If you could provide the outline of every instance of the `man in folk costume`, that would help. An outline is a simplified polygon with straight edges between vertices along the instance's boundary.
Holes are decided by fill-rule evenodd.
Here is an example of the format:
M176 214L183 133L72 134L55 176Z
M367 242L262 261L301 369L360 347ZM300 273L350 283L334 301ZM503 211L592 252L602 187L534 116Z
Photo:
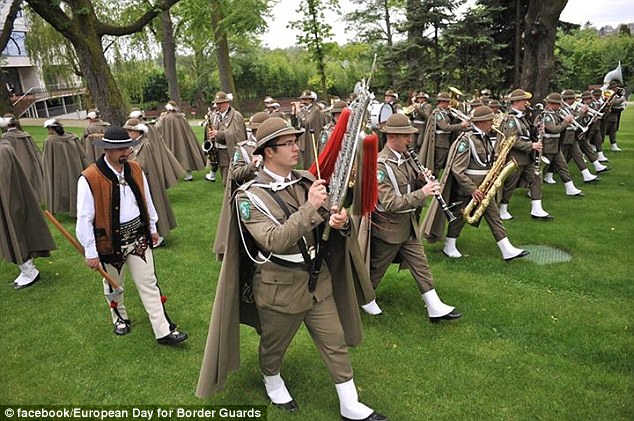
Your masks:
M360 321L355 286L359 279L355 277L345 251L347 242L351 240L347 212L330 209L324 180L317 180L308 172L294 170L300 155L297 138L301 133L281 118L269 118L258 127L256 153L263 155L263 164L257 178L240 187L234 200L227 248L217 289L207 343L196 394L200 397L207 397L223 387L227 374L239 367L239 321L248 322L260 329L259 360L268 397L275 406L288 411L297 411L297 405L280 374L282 362L287 349L301 324L305 324L327 367L338 393L342 420L383 420L388 419L359 402L347 348L361 341ZM333 229L328 244L318 244L326 222ZM323 265L318 273L313 270L313 261L324 255Z
M215 139L218 150L218 156L219 166L222 176L223 186L227 185L228 172L233 152L237 144L244 141L247 137L246 128L243 116L231 106L233 95L220 91L216 95L214 99L214 104L217 110L212 121L212 129L209 133L210 137ZM215 176L211 171L206 177L209 181L215 180Z
M315 160L315 154L314 150L318 147L318 143L321 136L322 129L326 123L326 117L317 103L317 94L309 90L304 90L299 98L301 104L293 103L291 111L291 122L296 129L305 131L299 138L300 154L300 158L299 167L307 169L312 165Z
M83 171L90 163L85 156L85 152L77 136L71 133L66 133L61 123L55 119L49 119L44 122L44 127L48 129L49 136L44 140L43 153L44 196L47 209L52 213L67 212L72 217L76 216L77 205L76 201L77 195L77 179Z
M228 181L225 187L222 206L217 226L214 244L214 253L216 254L217 260L222 261L225 252L230 224L230 218L232 210L231 205L231 199L236 189L244 183L256 177L262 159L261 155L252 155L257 143L256 135L259 127L270 115L265 112L257 112L250 118L248 126L249 130L248 139L237 144L233 153L230 167L228 173Z
M408 268L417 284L426 307L430 321L453 320L462 317L453 306L449 306L441 301L434 287L434 282L419 235L418 221L425 199L439 190L437 181L425 182L410 154L409 148L413 142L413 134L417 133L417 129L411 126L409 118L403 114L392 114L380 130L387 134L387 143L378 156L378 203L372 217L370 264L370 275L373 287L377 288L388 268L394 262L400 263L402 268ZM369 314L376 315L382 312L375 300L362 307Z
M159 130L150 122L146 123L146 119L143 111L135 107L130 112L129 118L138 120L146 126L148 131L143 135L154 145L154 149L159 151L163 179L162 180L165 189L168 189L176 185L180 177L184 175L185 171L169 148L166 145Z
M445 166L447 159L448 151L452 143L452 138L458 133L466 130L469 126L469 122L463 121L452 125L448 109L450 105L451 97L449 93L442 92L437 95L438 106L433 110L427 122L423 139L418 158L425 167L434 170L434 174L438 175Z
M40 274L33 262L33 258L50 256L50 250L55 250L55 245L40 208L38 199L14 149L7 138L3 136L0 140L0 218L3 222L0 226L0 258L19 266L20 273L13 283L14 288L19 289L25 288L30 286L40 279Z
M508 205L514 191L523 179L529 189L532 205L530 213L533 219L542 220L549 220L553 218L542 208L542 182L541 177L535 174L535 154L542 152L542 143L536 141L536 130L526 113L526 107L533 95L521 89L515 89L509 95L510 109L500 125L500 130L506 138L517 135L517 140L513 145L511 150L507 156L507 162L514 158L519 168L507 178L502 189L501 200L499 211L502 220L513 219L508 210Z
M123 127L128 133L130 139L141 141L134 147L130 158L140 164L143 169L148 182L154 206L158 215L157 230L159 236L157 241L152 245L156 247L164 246L164 239L177 225L175 216L165 187L163 181L163 171L164 171L162 159L159 149L161 145L150 141L147 137L148 127L137 119L129 119Z
M44 203L44 185L42 155L34 140L28 133L23 131L18 127L19 123L12 114L5 114L0 121L0 127L6 129L6 131L1 138L8 140L15 151L16 155L34 190L38 203Z
M94 146L93 141L102 137L107 127L109 127L110 123L102 121L99 110L95 108L96 109L91 109L87 112L86 119L89 120L88 124L84 131L81 141L85 151L87 159L91 162L95 162L102 154L102 150Z
M165 298L161 293L155 273L151 244L157 242L158 234L156 227L157 217L146 176L138 163L128 160L132 150L140 141L131 139L124 128L112 126L107 129L102 139L95 141L96 145L104 149L105 154L84 171L78 181L76 236L84 248L86 265L95 270L101 265L121 286L125 278L124 267L129 269L150 320L157 343L173 345L187 340L187 333L176 331L176 326L169 318L164 307ZM109 302L115 335L124 335L130 332L130 322L124 302L125 297L121 294ZM104 294L113 293L112 288L104 278Z
M583 192L575 187L569 171L568 165L562 151L562 133L565 133L575 116L569 114L562 118L559 112L562 101L562 95L556 92L548 95L546 99L546 107L540 117L544 125L543 144L543 156L550 161L549 170L546 174L544 181L550 184L554 184L553 173L556 171L564 182L566 194L570 196L584 196Z
M192 171L201 170L205 168L205 157L201 147L189 123L183 114L179 112L179 109L174 101L169 101L165 106L166 111L161 116L156 125L166 145L172 152L181 165L186 171L184 181L193 181Z
M493 122L494 114L489 106L478 106L471 117L472 129L462 134L450 148L446 169L441 178L442 194L448 203L453 202L461 203L460 209L453 212L457 218L448 225L443 253L449 257L454 258L462 257L456 246L456 241L464 227L466 222L462 211L471 200L480 203L485 197L486 192L480 191L479 187L491 169L495 160L495 150L489 136ZM495 200L490 200L483 215L495 239L504 259L508 261L528 255L527 251L514 247L510 242L501 220ZM441 239L445 218L437 203L433 203L423 222L423 236L432 243Z

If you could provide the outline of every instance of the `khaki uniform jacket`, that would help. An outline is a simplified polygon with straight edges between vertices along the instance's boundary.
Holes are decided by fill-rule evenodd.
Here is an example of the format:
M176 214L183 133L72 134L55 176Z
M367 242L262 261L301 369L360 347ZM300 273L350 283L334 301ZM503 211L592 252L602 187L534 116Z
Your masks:
M18 129L10 129L2 135L2 138L7 139L15 151L17 157L31 183L39 203L43 203L44 199L44 185L42 161L42 155L35 142L29 134Z
M265 221L253 204L246 191L258 192L266 202L271 204L271 211L285 221L285 217L275 201L258 187L245 185L237 191L236 197L230 201L231 211L226 251L217 286L206 345L196 392L197 397L207 397L222 389L229 373L240 368L240 323L248 324L259 330L260 322L253 299L250 281L254 271L254 262L246 255L244 243L255 258L257 254L254 239L248 234L252 231L271 230L257 234L262 247L269 246L276 252L295 251L294 243L301 233L309 232L317 224L324 220L322 214L308 204L300 205L301 211L286 222L287 227L282 228L271 220ZM363 266L363 262L353 262L355 254L349 253L352 237L331 232L323 265L338 276L324 280L320 278L317 285L316 296L322 297L328 290L332 290L347 344L351 346L358 345L362 339L360 314L358 306L367 302L359 300L362 283L372 289L368 274L355 271ZM285 311L295 311L308 305L305 298L312 298L307 291L307 275L287 268L282 271L274 268L261 282L269 282L267 287L276 292L278 286L282 297L294 294L281 292L286 289L300 295L298 302L282 305L275 293L265 305ZM293 177L301 177L306 191L315 178L305 171L293 171ZM242 226L245 237L241 239L240 220L247 217L247 208L252 230L248 231ZM301 284L301 291L291 283L297 282ZM268 175L258 181L272 180ZM276 271L289 273L276 276ZM241 214L238 218L236 204ZM263 265L276 266L272 262ZM249 202L249 206L240 204Z
M246 127L243 116L238 111L231 107L230 106L223 119L219 113L213 122L213 128L218 131L216 138L217 143L221 145L226 145L228 153L232 153L238 143L242 142L247 139Z
M31 258L48 256L56 247L31 184L18 159L15 151L7 139L1 138L0 143L0 221L0 258L18 265L22 264Z
M507 157L507 163L512 159L515 159L519 166L524 166L533 162L532 155L532 148L531 129L532 125L525 114L519 118L517 114L512 108L502 122L499 130L508 138L514 135L517 135L517 140L513 145Z
M458 195L463 196L470 196L480 185L487 174L469 174L469 170L481 171L490 169L495 159L495 154L491 145L487 145L487 141L483 140L479 133L474 131L469 131L462 135L457 141L459 143L456 150L456 155L452 162L448 162L448 168L455 181L454 188Z
M545 132L542 140L543 146L543 154L556 154L560 148L561 133L569 127L569 123L563 121L558 112L551 110L545 109L542 116Z
M566 128L562 136L562 144L569 145L575 143L576 139L576 128L571 124L566 126ZM581 112L580 110L575 112L575 121L581 125L587 113Z
M421 189L422 185L418 178L417 172L411 159L404 159L403 154L400 158L386 145L378 157L377 179L378 183L378 204L373 216L372 236L376 237L390 244L401 244L413 236L418 238L418 218L425 200L425 195Z
M452 133L457 133L463 131L461 123L451 124L451 120L448 111L440 107L436 107L431 113L425 127L421 148L419 154L419 160L426 168L433 169L435 165L435 157L434 148L450 149Z

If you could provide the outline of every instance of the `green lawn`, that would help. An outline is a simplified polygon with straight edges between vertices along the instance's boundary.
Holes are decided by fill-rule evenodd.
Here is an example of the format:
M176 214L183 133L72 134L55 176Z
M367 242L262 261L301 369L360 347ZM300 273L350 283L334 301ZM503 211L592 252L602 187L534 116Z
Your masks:
M634 420L633 262L632 249L634 210L634 106L624 113L619 136L620 153L607 152L612 168L598 185L583 185L578 169L571 169L576 184L586 192L586 198L566 198L562 184L544 187L544 208L555 216L553 223L535 222L529 216L530 200L518 190L509 208L515 219L505 224L514 245L546 245L571 253L571 262L540 265L527 260L505 263L485 222L480 229L466 227L457 245L466 258L451 261L441 253L442 245L425 246L439 295L466 315L458 322L433 325L427 321L421 297L409 273L391 269L378 290L378 300L386 314L373 318L364 314L364 342L351 353L361 400L395 420L534 420ZM222 184L205 182L201 171L192 183L181 182L169 192L179 225L167 239L167 247L155 251L157 271L171 316L191 338L180 349L157 345L132 281L127 282L126 304L133 322L131 334L121 337L113 335L99 277L84 265L83 260L57 232L53 232L58 248L50 258L36 260L43 278L35 287L15 292L9 284L19 272L15 266L0 261L2 296L0 302L4 339L0 341L1 369L0 404L168 405L235 404L263 405L267 401L257 363L257 336L250 328L242 327L242 368L229 378L226 389L209 400L199 400L194 396L220 264L213 258L212 247L222 196ZM306 330L302 329L289 349L282 373L301 410L293 416L269 407L269 420L338 420L338 403L335 390ZM40 143L45 136L43 129L26 127ZM61 216L62 223L74 230L72 218ZM83 130L68 128L80 136Z

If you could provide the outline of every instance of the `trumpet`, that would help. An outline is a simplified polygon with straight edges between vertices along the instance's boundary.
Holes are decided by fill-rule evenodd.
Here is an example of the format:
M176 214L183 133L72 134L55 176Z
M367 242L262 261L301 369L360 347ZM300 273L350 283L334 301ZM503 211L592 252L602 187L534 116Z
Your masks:
M562 108L559 109L559 115L563 118L564 118L568 115L572 115L574 118L574 112L570 106L566 104L565 108L563 105L565 104L562 104ZM576 130L580 130L581 132L585 134L588 129L588 126L583 126L577 121L573 118L570 123Z
M461 121L470 123L470 117L464 113L457 109L453 107L449 107L446 109L448 109L452 116L453 116L461 120Z
M433 176L429 177L430 171L423 166L415 153L411 147L412 146L408 146L406 154L405 153L406 157L410 158L419 174L422 174L427 184L434 180ZM451 209L455 207L459 203L453 203L450 205L447 204L442 196L443 195L439 193L434 195L446 217L449 223L453 222L457 217L452 213Z

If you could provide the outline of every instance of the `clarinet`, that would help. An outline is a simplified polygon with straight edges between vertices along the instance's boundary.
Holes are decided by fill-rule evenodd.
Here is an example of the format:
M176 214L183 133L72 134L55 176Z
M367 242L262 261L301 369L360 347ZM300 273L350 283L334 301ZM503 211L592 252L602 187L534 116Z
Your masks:
M407 151L407 155L415 165L415 169L421 173L427 183L433 182L434 178L428 176L429 170L423 166L414 152L412 147L408 145ZM446 217L449 223L453 222L457 217L451 212L451 208L455 205L448 206L441 193L439 193L434 195Z

